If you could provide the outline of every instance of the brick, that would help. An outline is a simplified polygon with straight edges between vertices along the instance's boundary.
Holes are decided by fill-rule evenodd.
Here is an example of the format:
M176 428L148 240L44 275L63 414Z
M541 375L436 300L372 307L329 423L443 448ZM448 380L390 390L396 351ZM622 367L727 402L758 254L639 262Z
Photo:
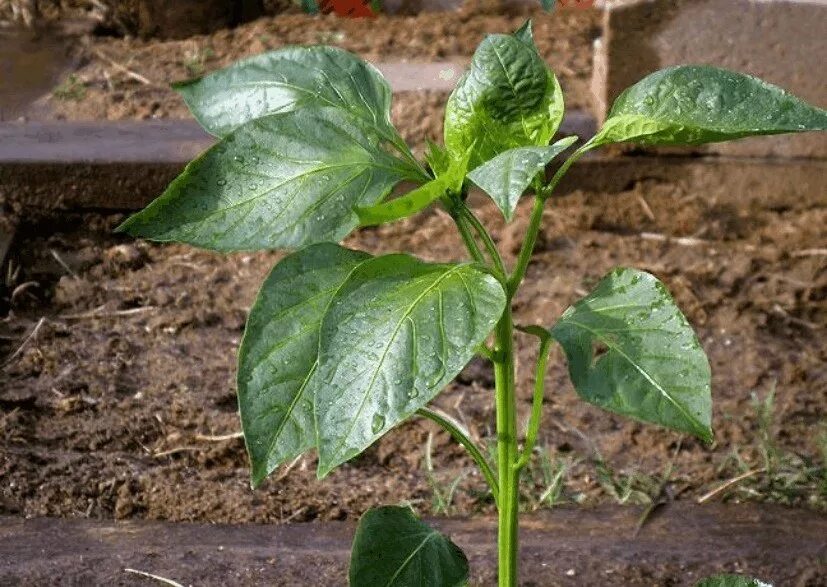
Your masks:
M626 88L655 70L682 63L708 64L749 73L786 89L816 106L827 107L827 0L605 0L603 4L603 35L596 44L592 84L595 118L602 121L615 98ZM809 133L804 135L752 138L730 143L701 147L700 151L719 154L767 157L771 156L827 158L827 134Z

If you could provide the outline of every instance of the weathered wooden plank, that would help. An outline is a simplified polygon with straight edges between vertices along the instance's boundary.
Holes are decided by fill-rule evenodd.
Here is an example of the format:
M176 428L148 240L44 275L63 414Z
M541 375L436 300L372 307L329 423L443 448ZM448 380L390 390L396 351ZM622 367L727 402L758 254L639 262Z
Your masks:
M238 526L138 521L123 522L65 519L0 517L0 584L46 584L89 585L142 584L138 577L125 574L123 568L134 568L193 585L345 585L353 523L317 523L277 526L255 525ZM521 528L521 557L525 584L546 585L596 585L595 577L611 581L612 574L634 569L646 584L689 584L699 577L726 568L759 575L780 585L793 584L804 575L814 585L827 576L821 560L827 553L827 518L820 514L768 505L697 506L678 502L663 509L634 537L639 509L609 507L594 509L565 508L526 517ZM492 519L441 520L434 523L468 552L475 584L492 584L495 573L495 527Z

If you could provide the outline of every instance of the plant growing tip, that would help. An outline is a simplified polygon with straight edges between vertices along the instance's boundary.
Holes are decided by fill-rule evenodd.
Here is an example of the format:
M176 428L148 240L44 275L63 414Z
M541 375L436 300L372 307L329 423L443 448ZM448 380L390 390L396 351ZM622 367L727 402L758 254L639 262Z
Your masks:
M546 182L545 167L574 144L576 136L551 143L565 112L560 84L536 51L530 21L513 34L487 36L447 102L444 129L445 148L429 142L425 169L390 122L391 89L378 71L355 55L330 47L292 47L249 58L208 76L176 85L197 120L220 141L190 164L159 198L118 228L131 234L160 241L176 241L220 251L290 248L296 251L279 261L264 282L249 315L238 357L237 387L242 424L255 487L281 464L315 448L322 478L414 414L433 420L469 451L489 485L499 513L499 585L511 587L517 584L519 470L529 462L541 422L548 349L556 341L563 347L574 388L584 400L614 413L694 435L707 442L712 440L710 366L696 335L662 283L646 272L622 268L613 271L555 321L515 328L539 338L533 405L522 450L518 443L511 301L525 275L541 225L545 204L570 166L587 151L609 143L694 144L756 135L827 129L827 113L753 77L706 66L683 66L657 71L620 95L599 133L573 152ZM417 519L409 508L382 507L363 515L354 543L350 574L351 585L460 585L468 581L468 563L458 546ZM373 256L335 244L357 227L393 222L440 203L449 210L473 263L429 263L401 254ZM477 353L494 365L497 436L496 460L491 462L460 425L426 406ZM489 231L464 202L472 182L489 195L509 222L522 195L533 190L535 202L515 266L509 272ZM405 179L417 185L410 192L389 200L391 190ZM722 576L701 585L752 585Z

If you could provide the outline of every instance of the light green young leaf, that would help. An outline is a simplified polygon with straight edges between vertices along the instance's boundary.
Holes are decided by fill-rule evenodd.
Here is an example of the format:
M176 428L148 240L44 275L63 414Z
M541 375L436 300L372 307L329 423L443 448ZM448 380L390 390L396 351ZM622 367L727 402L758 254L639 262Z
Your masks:
M750 577L728 574L730 575L719 575L702 580L696 583L695 587L772 587L772 585Z
M708 442L712 440L711 421L710 367L705 354L695 334L663 285L654 276L638 270L621 268L613 271L601 280L593 292L569 308L551 330L551 334L562 346L568 359L570 376L577 392L585 400L609 411L695 435Z
M341 240L359 224L354 207L372 205L385 197L396 183L407 177L418 179L416 172L407 164L386 153L381 147L378 137L346 113L331 109L305 110L257 118L239 128L191 163L163 194L142 211L129 218L119 229L133 235L159 241L179 241L209 249L225 251L300 247L319 242Z
M460 80L450 97L446 106L444 129L445 146L454 157L460 156L473 146L469 167L474 168L502 152L515 147L547 145L562 120L563 112L562 92L554 74L548 69L531 40L530 27L523 27L513 35L489 35L475 51L470 68Z
M335 467L360 453L381 436L433 399L474 356L474 349L492 330L505 307L505 292L495 278L471 264L429 264L402 253L368 260L357 267L331 300L320 333L319 365L310 384L314 392L319 459L318 474L322 478Z
M462 550L447 537L431 528L418 519L408 507L383 506L369 510L360 519L353 545L349 574L349 587L422 587L426 586L457 587L467 584L469 572L468 561Z
M447 161L447 168L437 173L437 177L414 190L401 196L375 206L356 209L361 225L368 226L391 222L410 216L424 209L438 199L450 193L460 193L465 176L470 152L464 158Z
M691 145L730 140L755 135L767 135L827 129L827 111L810 105L780 88L748 75L705 65L687 65L667 68L654 73L624 91L616 100L603 127L590 142L592 146L629 141L649 145Z
M280 113L311 107L331 107L347 112L373 127L388 130L392 129L390 119L391 89L379 71L355 55L338 48L323 46L308 47L289 47L243 59L226 68L199 79L175 84L174 88L179 92L200 124L213 135L223 137L244 123L269 114Z
M425 154L425 158L435 177L445 173L449 167L451 162L451 156L445 148L437 144L426 138L427 150Z
M549 146L543 147L519 147L504 152L471 171L468 175L469 179L489 195L495 202L507 221L511 220L519 199L537 175L542 172L552 159L576 142L577 137L567 137Z
M242 426L252 468L251 478L254 488L278 466L315 446L313 399L307 391L309 379L316 367L320 325L329 301L351 271L370 255L328 243L323 243L305 248L281 260L273 269L263 284L250 312L238 357L237 387Z

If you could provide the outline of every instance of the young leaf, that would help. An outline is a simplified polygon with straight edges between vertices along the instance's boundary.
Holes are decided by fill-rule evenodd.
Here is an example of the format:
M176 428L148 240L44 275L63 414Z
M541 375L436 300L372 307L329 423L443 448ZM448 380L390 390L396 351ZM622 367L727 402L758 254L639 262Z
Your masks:
M444 138L447 149L456 158L473 146L469 167L474 168L502 152L515 147L547 145L562 120L563 112L562 92L556 78L543 61L532 41L530 28L523 27L513 35L489 35L475 51L470 68L460 80L446 104Z
M507 221L511 220L520 197L526 190L537 175L542 172L551 160L575 142L578 137L567 137L549 146L543 147L520 147L506 151L483 164L469 173L468 177L492 198L502 212Z
M377 128L391 129L390 117L391 89L379 71L355 55L334 47L316 46L312 47L290 47L250 57L200 79L175 84L174 88L180 93L197 120L211 134L221 138L248 121L270 114L279 113L311 107L329 107L342 110Z
M431 169L434 176L438 176L444 174L450 166L451 160L451 156L445 148L433 142L426 138L427 150L425 154L425 159Z
M587 401L612 412L693 434L708 442L712 440L711 421L710 365L696 336L664 286L654 276L638 270L621 268L613 271L599 282L595 290L566 311L550 332L562 346L568 359L570 376L579 395Z
M650 75L626 90L617 98L602 129L591 141L592 146L630 141L642 144L661 145L687 145L723 141L756 135L766 135L827 129L827 111L810 105L780 88L748 75L709 66L691 65L666 68Z
M254 488L280 464L315 446L313 399L307 391L309 379L316 367L320 325L326 308L334 293L356 266L370 256L365 253L349 250L329 242L305 248L281 260L273 269L263 284L249 315L238 358L237 387L242 426L252 467L251 477Z
M470 150L465 157L448 161L447 168L437 173L437 178L402 196L372 207L356 209L361 225L368 226L391 222L410 216L424 209L436 200L450 193L457 193L461 190L467 169Z
M314 392L319 458L318 473L321 478L335 467L360 453L383 434L429 402L473 358L475 347L484 340L501 315L505 305L505 295L499 281L471 264L429 264L402 253L368 260L357 267L333 297L323 320L320 336L319 365L311 382Z
M379 585L389 587L437 586L444 587L458 587L467 583L469 572L468 561L462 550L447 537L431 528L418 519L408 507L383 506L369 510L360 519L353 545L349 574L350 587L373 587Z
M271 115L249 122L229 135L190 164L162 195L142 211L129 218L119 229L133 235L159 241L177 241L220 251L281 248L296 248L319 242L341 240L359 224L353 208L378 203L402 178L414 176L410 166L386 153L381 147L378 138L346 113L331 109L318 109Z
M375 206L356 209L361 226L370 226L395 221L412 215L422 210L438 199L446 194L451 185L446 176L441 176L429 182L404 195Z
M772 585L759 580L744 576L728 574L729 575L718 575L702 580L695 584L695 587L772 587Z

